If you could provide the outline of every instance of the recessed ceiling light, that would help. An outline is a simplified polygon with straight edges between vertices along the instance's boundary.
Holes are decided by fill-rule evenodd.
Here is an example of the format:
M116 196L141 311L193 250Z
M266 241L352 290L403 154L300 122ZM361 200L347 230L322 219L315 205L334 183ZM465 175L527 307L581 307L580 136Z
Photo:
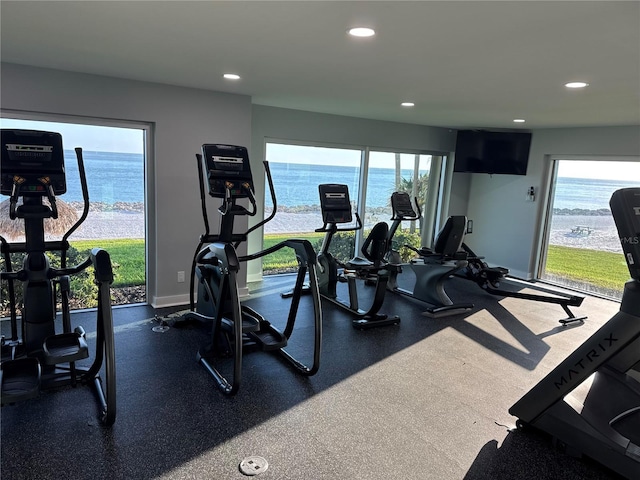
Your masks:
M415 105L415 103L411 102L403 102L402 101L401 106L406 107L414 107Z
M525 119L514 119L513 122L516 123L525 123Z
M222 76L226 79L233 80L239 80L240 78L240 76L236 74L228 73L226 73Z
M585 82L570 82L565 84L565 87L574 89L587 87L589 84Z
M367 27L356 27L348 30L348 33L353 36L360 37L370 37L375 35L375 31L371 28Z

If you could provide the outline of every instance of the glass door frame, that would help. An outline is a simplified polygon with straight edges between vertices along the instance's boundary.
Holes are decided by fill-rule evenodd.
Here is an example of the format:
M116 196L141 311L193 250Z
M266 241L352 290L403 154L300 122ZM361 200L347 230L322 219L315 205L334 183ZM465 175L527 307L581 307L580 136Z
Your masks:
M640 161L640 157L634 156L605 156L583 155L559 155L547 155L546 159L548 163L547 175L545 177L548 186L546 190L545 203L541 220L541 234L539 238L539 245L537 249L536 267L535 269L537 281L549 283L555 283L543 278L546 266L547 255L549 244L551 226L557 182L557 175L560 161L588 161L611 162L635 162Z

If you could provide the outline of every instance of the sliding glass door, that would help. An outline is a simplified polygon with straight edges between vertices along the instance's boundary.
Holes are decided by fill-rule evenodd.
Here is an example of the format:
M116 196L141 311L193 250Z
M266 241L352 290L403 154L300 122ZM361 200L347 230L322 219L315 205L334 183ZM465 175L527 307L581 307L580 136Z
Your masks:
M627 161L600 159L593 160L557 158L553 160L553 175L539 275L541 279L586 292L614 298L620 298L624 282L628 279L628 273L614 222L609 207L609 201L613 192L618 189L628 187L640 187L640 159L636 158Z

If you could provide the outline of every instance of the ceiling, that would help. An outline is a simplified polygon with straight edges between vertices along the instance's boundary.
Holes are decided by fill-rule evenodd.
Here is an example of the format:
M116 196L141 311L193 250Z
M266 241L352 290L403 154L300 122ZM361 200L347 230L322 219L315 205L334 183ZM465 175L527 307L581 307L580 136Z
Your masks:
M558 127L640 125L640 1L412 1L311 1L281 2L209 1L45 2L1 0L1 61L247 95L256 104L372 119L454 128L553 128ZM345 32L351 26L372 26L378 35L367 39L349 37ZM563 84L578 80L591 84L583 90L568 90ZM221 78L225 71L242 75L237 82ZM415 102L415 108L400 107L403 101ZM514 118L525 118L526 124L513 124Z

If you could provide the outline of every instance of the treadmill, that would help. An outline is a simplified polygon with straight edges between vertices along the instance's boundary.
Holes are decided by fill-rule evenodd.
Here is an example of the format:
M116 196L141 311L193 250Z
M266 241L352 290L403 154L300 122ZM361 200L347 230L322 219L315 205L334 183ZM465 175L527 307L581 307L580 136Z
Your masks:
M632 278L626 282L619 311L576 350L510 408L509 412L518 418L517 424L519 428L531 427L548 433L556 440L567 446L567 453L588 456L621 475L631 479L640 479L640 188L626 188L614 192L610 201L610 206L620 238L626 262Z

